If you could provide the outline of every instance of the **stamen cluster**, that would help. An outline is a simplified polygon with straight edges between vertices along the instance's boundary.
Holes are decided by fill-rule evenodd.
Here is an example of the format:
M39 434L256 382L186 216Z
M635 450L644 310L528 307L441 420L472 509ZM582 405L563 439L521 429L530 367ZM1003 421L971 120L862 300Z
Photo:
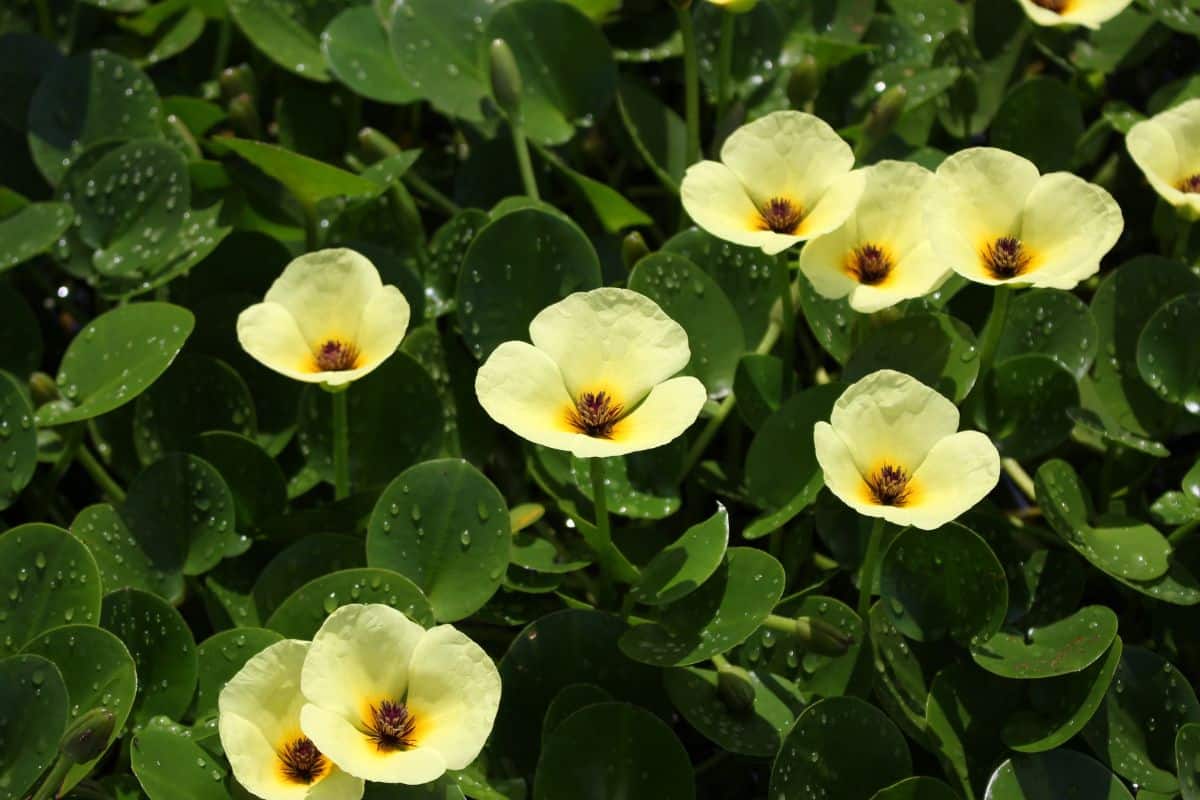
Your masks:
M414 746L415 720L405 704L384 699L378 706L370 706L371 719L368 724L367 737L374 742L378 751L385 752L410 749Z
M847 265L847 270L860 284L872 286L882 283L890 274L894 266L891 258L884 249L876 245L868 243L854 249Z
M328 340L322 344L315 356L315 362L318 370L323 372L336 371L344 371L354 369L359 359L359 349L352 344L336 340Z
M909 485L910 477L904 468L885 464L865 480L876 502L881 505L903 507L908 500L911 492Z
M760 211L762 228L778 233L793 234L803 218L803 209L789 199L781 197L771 197Z
M574 410L569 413L569 423L579 432L594 438L611 439L614 427L623 415L623 407L613 401L612 397L605 392L601 391L596 393L584 392L576 402Z
M322 777L327 772L329 765L326 759L310 739L302 736L285 745L278 754L284 776L290 781L297 784L310 785Z
M1178 183L1178 190L1185 193L1200 194L1200 172L1189 176Z
M1033 258L1026 249L1020 239L1010 236L1004 236L987 245L984 249L983 258L987 269L994 278L1001 280L1011 279L1025 273Z

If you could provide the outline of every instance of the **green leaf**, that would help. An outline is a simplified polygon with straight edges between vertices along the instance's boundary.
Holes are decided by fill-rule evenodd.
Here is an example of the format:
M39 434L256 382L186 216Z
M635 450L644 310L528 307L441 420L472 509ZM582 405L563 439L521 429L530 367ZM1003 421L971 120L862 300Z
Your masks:
M130 750L131 767L141 786L150 800L231 800L223 782L227 772L221 761L205 751L188 736L160 727L149 727L139 732L133 737Z
M533 800L554 800L558 798L592 796L616 800L693 800L695 793L694 779L688 754L669 727L651 712L626 703L612 702L587 706L568 717L551 732L544 744L533 787Z
M917 655L916 647L899 632L891 621L881 600L874 605L869 614L870 642L876 668L878 696L881 705L908 734L918 741L924 741L927 735L925 713L930 681L926 678L926 669Z
M317 37L338 12L349 5L348 0L322 0L318 2L302 2L298 0L227 0L230 16L255 47L274 62L296 74L314 81L325 82L329 77Z
M1084 797L1097 800L1132 800L1132 796L1116 777L1093 759L1081 753L1066 749L1060 749L1031 756L1017 756L1002 763L995 771L989 781L984 800L1060 800L1065 797Z
M989 639L1000 629L1008 606L1008 588L1003 567L982 538L962 525L950 523L933 532L906 529L892 542L883 559L880 578L880 587L887 611L899 632L919 641L932 641L948 636L962 644Z
M396 65L413 91L443 113L476 123L485 121L480 102L490 93L485 48L491 38L484 35L485 22L492 12L492 4L486 0L466 0L446 4L439 0L408 0L395 6L390 18L390 48Z
M0 736L6 744L0 750L0 790L4 791L4 800L18 800L26 796L44 770L48 768L58 755L58 743L68 718L68 694L62 678L55 664L41 656L25 654L0 659L0 708L5 713L0 720Z
M1050 451L1069 436L1074 425L1066 410L1079 405L1079 392L1075 377L1051 357L1039 354L1017 355L995 365L985 382L983 396L976 408L976 422L990 433L1002 455L1020 460L1035 458Z
M542 147L539 152L550 164L561 172L575 187L583 197L606 231L613 234L619 233L627 228L653 225L653 219L612 187L571 168L551 151Z
M1175 743L1176 760L1179 771L1179 783L1182 800L1198 800L1200 796L1200 740L1200 723L1188 723L1179 728Z
M225 431L210 431L193 438L185 448L218 470L231 493L235 511L236 529L246 532L259 527L268 520L284 512L287 503L286 484L281 468L255 441L238 434Z
M760 88L765 77L773 73L773 66L780 58L789 19L772 3L759 3L746 13L733 15L733 40L729 76L731 97L747 98ZM717 54L723 19L728 12L720 6L702 2L693 7L701 80L710 97L715 99L717 87Z
M610 513L637 519L663 519L677 512L681 505L679 476L684 454L678 441L660 448L605 459L605 476L606 496ZM594 501L590 472L590 459L569 456L571 478L579 492L589 503Z
M310 581L329 573L366 565L362 539L333 534L309 534L282 548L262 569L253 587L253 601L260 617L266 620L292 594Z
M358 94L375 101L393 104L406 104L421 97L418 87L413 84L393 57L388 32L373 9L366 6L355 6L344 10L328 24L321 36L321 49L331 73L340 81Z
M725 560L700 588L677 601L662 607L656 621L635 626L621 637L620 649L631 658L657 666L685 666L697 663L729 650L749 637L770 614L782 594L785 581L784 571L780 563L764 551L743 547L727 549Z
M751 444L746 459L745 478L748 496L763 509L782 508L798 496L804 499L796 513L813 501L823 484L823 474L816 460L813 438L813 427L817 421L827 420L834 403L844 389L839 384L828 384L807 389L795 394L764 422Z
M265 626L289 638L310 639L328 616L342 606L351 603L383 603L399 610L414 621L426 627L434 623L433 609L419 587L406 577L390 570L375 568L355 568L325 574L303 585L278 606L267 620Z
M1123 650L1119 637L1114 639L1105 656L1079 672L1048 679L1035 681L1030 684L1028 707L1015 710L1005 723L1002 733L1005 744L1012 749L1022 752L1044 752L1061 746L1082 730L1099 708L1116 672Z
M0 282L0 370L5 370L21 381L42 365L43 348L42 335L39 321L21 294L4 282Z
M1083 734L1091 749L1123 777L1151 791L1173 793L1179 789L1175 748L1176 731L1185 724L1200 722L1200 704L1190 683L1174 666L1160 656L1139 647L1128 647L1124 651L1111 687L1101 708L1084 729Z
M725 507L718 503L717 512L707 520L691 527L677 540L662 550L641 570L640 579L631 589L631 596L639 602L648 605L664 605L680 600L698 589L718 568L725 554L729 536L729 517Z
M33 426L33 410L16 380L0 370L0 510L7 508L15 502L33 477L37 465L38 453L38 433Z
M625 74L619 80L617 103L621 118L636 150L646 164L664 184L677 190L686 168L686 127L683 119L652 92Z
M1022 679L1042 679L1078 672L1093 664L1109 649L1116 635L1118 623L1116 615L1106 606L1092 605L1080 609L1071 615L1044 625L1032 626L1022 631L1001 631L988 639L972 643L972 656L981 667L1003 677Z
M138 681L138 692L131 714L136 723L143 723L160 714L178 720L190 706L197 681L197 658L195 644L191 631L180 613L157 596L136 589L123 589L105 596L100 624L122 640L135 662Z
M854 331L862 315L850 309L847 298L833 299L825 298L815 291L806 276L801 275L797 282L799 303L803 318L819 344L837 361L844 364L855 351Z
M996 353L996 361L1002 362L1013 356L1029 353L1039 353L1050 357L1079 378L1086 374L1097 353L1098 329L1090 311L1084 303L1071 293L1054 289L1033 289L1016 295L1011 302Z
M193 714L199 721L217 713L219 695L224 686L245 664L249 659L267 647L282 640L283 636L275 631L259 628L242 627L219 632L199 644L197 648L198 668L198 689Z
M130 485L122 515L154 562L166 570L180 570L187 575L199 575L215 567L224 557L244 552L248 543L236 531L233 498L220 474L205 461L186 453L171 453L142 471Z
M1147 384L1165 400L1174 404L1181 404L1191 413L1200 415L1200 361L1195 348L1188 346L1188 338L1200 322L1200 294L1189 294L1171 300L1158 309L1147 322L1138 339L1137 352L1138 371Z
M1076 425L1081 427L1104 440L1158 458L1165 458L1171 453L1160 443L1123 428L1111 420L1104 420L1094 412L1083 408L1067 410L1067 414Z
M617 70L608 42L597 26L576 8L554 0L523 0L497 7L487 22L485 40L504 39L511 48L521 75L523 89L519 114L530 138L546 145L562 144L573 137L576 126L591 127L595 118L607 109L616 92Z
M153 83L134 63L122 56L101 49L61 60L44 78L33 95L29 111L29 146L34 163L51 184L58 184L74 161L92 146L142 138L161 139L162 107Z
M70 710L68 722L94 709L104 708L114 715L114 727L106 743L109 747L118 740L132 708L137 688L136 668L132 657L123 643L107 630L90 625L77 624L63 626L46 631L26 645L24 652L46 658L57 667L65 685ZM102 754L89 762L73 766L63 784L67 790L86 777L102 758Z
M749 428L755 431L759 430L769 417L780 407L782 399L783 364L780 359L774 356L752 353L744 355L739 361L734 376L733 392L737 399L737 408L739 415Z
M711 396L725 395L732 387L737 362L747 349L739 317L728 297L717 283L687 257L673 253L660 251L649 255L640 260L629 276L628 288L641 293L655 301L670 318L682 325L687 332L691 358L685 372L699 378Z
M429 245L429 257L424 269L424 276L427 315L434 319L455 309L455 294L460 269L465 253L478 232L490 221L490 216L478 209L464 209L456 214L434 233Z
M612 701L612 697L606 690L591 684L581 683L566 686L555 695L546 711L543 722L542 733L543 740L561 723L572 714L588 706Z
M1018 85L1007 94L997 113L991 128L991 142L994 146L1008 150L1032 160L1043 173L1070 168L1075 153L1076 143L1085 130L1078 94L1065 84L1053 78L1034 78Z
M244 139L222 138L220 143L280 183L299 200L303 206L315 209L319 202L339 197L374 197L380 194L382 187L370 180L278 146ZM270 2L284 2L287 0L270 0ZM236 0L241 3L250 0Z
M0 240L6 243L5 249L0 255L0 272L22 264L43 253L47 252L69 228L74 220L74 212L68 204L60 202L46 202L26 205L15 212L0 219Z
M154 302L123 305L105 313L82 328L68 346L60 364L56 381L66 400L44 405L38 409L36 417L39 426L52 426L89 419L116 409L137 397L166 370L191 332L194 322L192 314L183 308L165 303Z
M752 707L746 712L732 711L718 693L718 673L712 670L693 668L668 669L663 676L664 686L676 709L689 723L711 741L729 752L767 759L778 753L783 739L803 705L800 692L790 681L764 671L751 671L747 673L754 699Z
M825 698L809 707L800 714L773 763L770 781L770 796L779 800L813 800L820 797L869 797L875 792L911 775L912 767L908 746L900 732L882 711L860 699L851 697Z
M400 474L380 495L367 526L367 561L370 566L393 570L411 579L426 594L438 621L454 621L467 617L483 606L499 587L509 559L510 529L507 505L497 488L473 466L459 459L443 459L421 463Z
M175 546L153 540L154 528L142 532L146 540L134 533L114 508L107 504L97 504L82 509L71 524L71 533L86 545L96 560L105 594L124 588L134 588L156 594L169 602L178 602L184 593L180 559Z
M510 340L527 340L529 322L544 308L574 292L596 288L601 285L599 261L590 242L573 223L539 210L524 209L505 214L481 229L464 256L457 286L457 310L464 337L476 358L483 359L500 343Z
M28 523L0 533L0 563L5 566L0 572L0 597L4 598L4 612L0 619L0 656L20 651L27 643L45 631L68 623L93 624L99 619L101 590L99 570L86 547L64 530L45 523Z
M958 800L958 795L948 786L938 779L922 776L918 776L904 779L889 787L879 790L876 794L872 795L871 800Z

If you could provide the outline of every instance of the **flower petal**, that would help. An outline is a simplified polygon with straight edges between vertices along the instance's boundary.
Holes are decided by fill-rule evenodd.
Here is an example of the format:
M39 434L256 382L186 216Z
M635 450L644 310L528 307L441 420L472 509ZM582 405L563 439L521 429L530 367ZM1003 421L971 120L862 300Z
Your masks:
M408 704L418 722L418 747L430 749L439 753L448 769L464 769L479 755L492 729L501 697L501 680L494 662L480 646L450 625L441 625L429 630L420 641L412 657Z
M393 286L384 286L371 297L364 308L356 340L362 363L376 366L394 353L406 333L410 318L410 306L400 290Z
M301 670L310 646L308 642L293 640L284 640L271 645L256 654L226 683L218 698L219 716L238 716L259 729L272 748L289 736L294 736L298 729L300 708L305 703L300 691Z
M349 604L338 609L328 617L314 637L301 673L301 689L306 700L327 712L341 716L351 724L360 724L368 707L384 699L398 700L404 697L408 682L408 664L424 629L397 610L382 604ZM325 747L309 734L324 753Z
M485 411L497 422L529 441L556 449L570 450L576 438L582 436L569 428L566 415L573 406L573 400L566 390L558 367L548 354L525 342L510 341L501 344L494 350L477 372L475 386L477 398Z
M837 498L857 512L865 516L884 519L902 525L904 508L882 505L869 501L869 488L860 473L850 449L829 423L819 422L814 427L814 444L816 457L822 469L826 486Z
M331 772L322 780L309 788L305 800L359 800L363 796L365 787L362 779L352 776L339 768L335 766Z
M308 382L322 382L321 373L314 371L314 353L301 332L295 319L287 309L277 303L265 302L250 306L239 314L237 322L237 335L242 348L252 357L267 367L292 379Z
M865 183L864 172L857 170L837 177L809 208L795 234L796 239L807 239L833 230L844 223L859 202Z
M383 285L375 266L359 253L346 249L328 249L305 254L289 263L282 274L273 284L265 296L266 302L277 303L287 309L295 319L301 333L312 350L328 339L356 342L363 313L369 301Z
M728 137L721 151L721 160L735 174L755 205L761 207L773 197L783 197L799 203L808 216L833 183L851 170L854 163L853 151L831 126L818 117L798 111L777 111L742 126Z
M1179 190L1178 183L1188 177L1189 168L1200 171L1200 112L1200 99L1192 99L1135 125L1126 136L1126 145L1131 155L1158 194L1174 206L1188 209L1195 215L1200 215L1200 193L1186 193Z
M1022 209L1039 176L1036 166L1028 160L1009 152L993 148L969 148L947 158L939 167L925 194L923 203L927 234L935 250L947 266L971 280L986 283L996 283L985 270L980 255L983 247L1001 236L1018 235Z
M1035 254L1034 269L1016 279L1022 282L1032 282L1035 286L1068 289L1098 271L1101 258L1115 245L1123 230L1123 218L1119 206L1107 191L1070 173L1058 172L1042 176L1027 197L1020 236Z
M938 289L952 273L933 249L931 243L923 242L910 251L896 264L888 281L880 286L856 285L850 295L850 306L861 313L872 313L907 299L922 297Z
M707 393L702 383L694 377L680 376L666 381L654 387L646 398L632 413L617 424L612 441L607 439L614 447L593 453L598 456L618 455L653 449L669 443L684 433L697 419L707 399ZM588 439L592 442L603 442L607 440ZM586 457L576 449L576 455Z
M912 478L914 488L914 502L902 510L910 514L909 524L927 530L935 529L963 514L990 493L998 483L1000 471L1000 458L996 447L985 434L975 431L963 431L947 437L936 443Z
M936 442L954 433L959 424L959 412L955 405L936 391L908 375L890 370L880 370L864 377L849 387L836 402L831 414L832 427L849 449L861 475L867 475L886 463L913 473L921 464Z
M265 800L304 800L311 787L285 780L280 769L280 763L274 746L255 724L235 713L223 711L219 716L218 728L221 744L236 780L250 793Z
M701 161L689 167L683 179L680 192L684 209L697 225L717 237L736 244L752 247L761 247L765 244L778 241L779 235L763 229L759 210L747 194L737 176L726 165L713 161Z
M1086 2L1076 2L1063 16L1063 20L1092 29L1099 29L1101 25L1119 14L1131 4L1133 0L1086 0Z
M301 724L304 732L319 749L345 772L366 781L418 785L435 780L445 772L446 767L439 753L431 748L419 747L408 750L380 751L372 740L341 715L311 704L302 707Z
M687 365L691 357L687 334L683 327L666 315L654 301L634 291L614 288L604 288L573 294L541 311L529 325L532 344L556 363L571 397L576 399L584 392L606 392L620 405L629 408L642 400L653 386L676 374Z

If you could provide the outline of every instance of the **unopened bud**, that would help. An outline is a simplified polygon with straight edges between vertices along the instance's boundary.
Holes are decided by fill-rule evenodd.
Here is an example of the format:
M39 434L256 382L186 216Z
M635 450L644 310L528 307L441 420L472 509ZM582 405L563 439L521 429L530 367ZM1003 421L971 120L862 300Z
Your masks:
M821 619L813 617L800 617L795 620L794 635L800 646L808 652L835 657L844 655L855 642L854 637Z
M512 51L508 44L502 39L493 39L490 48L490 77L493 96L500 108L511 117L519 113L523 89L520 71Z
M897 85L888 89L880 95L868 113L864 125L864 134L871 142L879 142L891 132L904 110L907 98L907 91L902 85Z
M229 100L228 111L230 122L235 131L242 137L256 139L262 138L262 123L252 96L248 93L242 93Z
M627 269L632 269L634 265L650 252L648 247L642 235L636 231L632 231L623 238L621 250L623 263Z
M815 57L810 54L806 54L792 67L787 84L787 96L792 107L799 108L804 106L815 98L820 88L820 70Z
M247 94L253 97L257 95L257 83L252 68L246 63L224 69L221 73L218 80L222 94L225 98L230 99L242 94Z
M61 396L55 380L49 375L43 372L37 371L30 375L28 383L35 408L61 398Z
M718 694L724 704L732 714L745 714L750 712L753 707L755 696L755 689L748 672L739 666L726 665L718 668Z
M95 708L80 716L65 731L60 741L59 750L64 757L77 764L85 764L99 757L107 747L115 726L115 715L106 708Z
M358 142L371 163L399 154L402 150L393 140L375 128L369 127L363 127L357 134Z

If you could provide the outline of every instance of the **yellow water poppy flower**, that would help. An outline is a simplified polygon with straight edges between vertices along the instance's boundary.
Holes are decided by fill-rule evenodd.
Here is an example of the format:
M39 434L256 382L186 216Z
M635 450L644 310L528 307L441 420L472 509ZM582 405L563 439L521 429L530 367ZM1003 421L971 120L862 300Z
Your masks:
M681 184L681 198L685 209L695 223L715 236L740 245L758 247L768 254L777 254L799 242L826 233L840 226L853 210L863 189L864 175L853 171L854 157L851 147L826 123L816 116L796 111L778 111L743 126L728 137L721 150L721 162L703 161L689 167Z
M1038 25L1047 26L1058 26L1077 25L1097 30L1101 25L1119 14L1131 4L1133 0L1017 0L1030 19Z
M1127 134L1126 146L1135 162L1161 197L1193 219L1200 218L1200 99L1193 99L1134 125Z
M1124 227L1120 208L1107 191L1070 173L1057 172L1040 175L1036 166L1025 158L1000 149L981 147L967 149L950 156L940 165L924 196L925 230L937 254L952 269L972 281L991 285L1024 284L1069 290L1098 271L1101 258L1115 245Z
M686 331L648 297L626 289L606 288L572 294L540 312L529 325L532 344L519 341L504 342L488 357L476 376L476 391L480 404L493 419L531 442L584 457L615 456L662 446L681 435L697 418L706 400L706 390L696 377L673 377L688 364L691 356Z
M411 308L397 287L384 285L374 265L362 255L349 249L328 249L306 254L290 262L265 295L264 301L243 310L237 320L238 340L247 353L269 368L296 380L334 386L347 384L371 372L394 353L407 330Z
M314 638L302 671L301 688L307 702L300 713L302 731L344 771L366 780L414 785L434 781L447 770L462 770L476 759L490 734L499 705L502 684L494 662L476 643L448 624L426 630L390 606L352 604L341 607L328 617Z
M817 422L814 428L815 454L824 474L825 484L838 498L861 514L931 531L960 516L988 494L999 483L1000 461L998 451L988 437L977 431L958 431L959 411L952 402L911 376L888 369L870 374L848 387L835 404L829 422Z
M904 300L923 296L938 288L952 272L934 251L925 234L921 197L934 175L920 165L896 161L882 161L864 170L866 183L859 203L848 219L837 229L809 241L801 252L799 266L818 293L831 298L849 297L850 307L868 314Z
M358 800L364 793L363 781L345 773L301 731L300 717L304 699L300 691L302 667L309 649L309 643L295 640L284 640L268 647L251 658L225 686L219 696L218 730L221 743L236 780L250 793L264 800Z

